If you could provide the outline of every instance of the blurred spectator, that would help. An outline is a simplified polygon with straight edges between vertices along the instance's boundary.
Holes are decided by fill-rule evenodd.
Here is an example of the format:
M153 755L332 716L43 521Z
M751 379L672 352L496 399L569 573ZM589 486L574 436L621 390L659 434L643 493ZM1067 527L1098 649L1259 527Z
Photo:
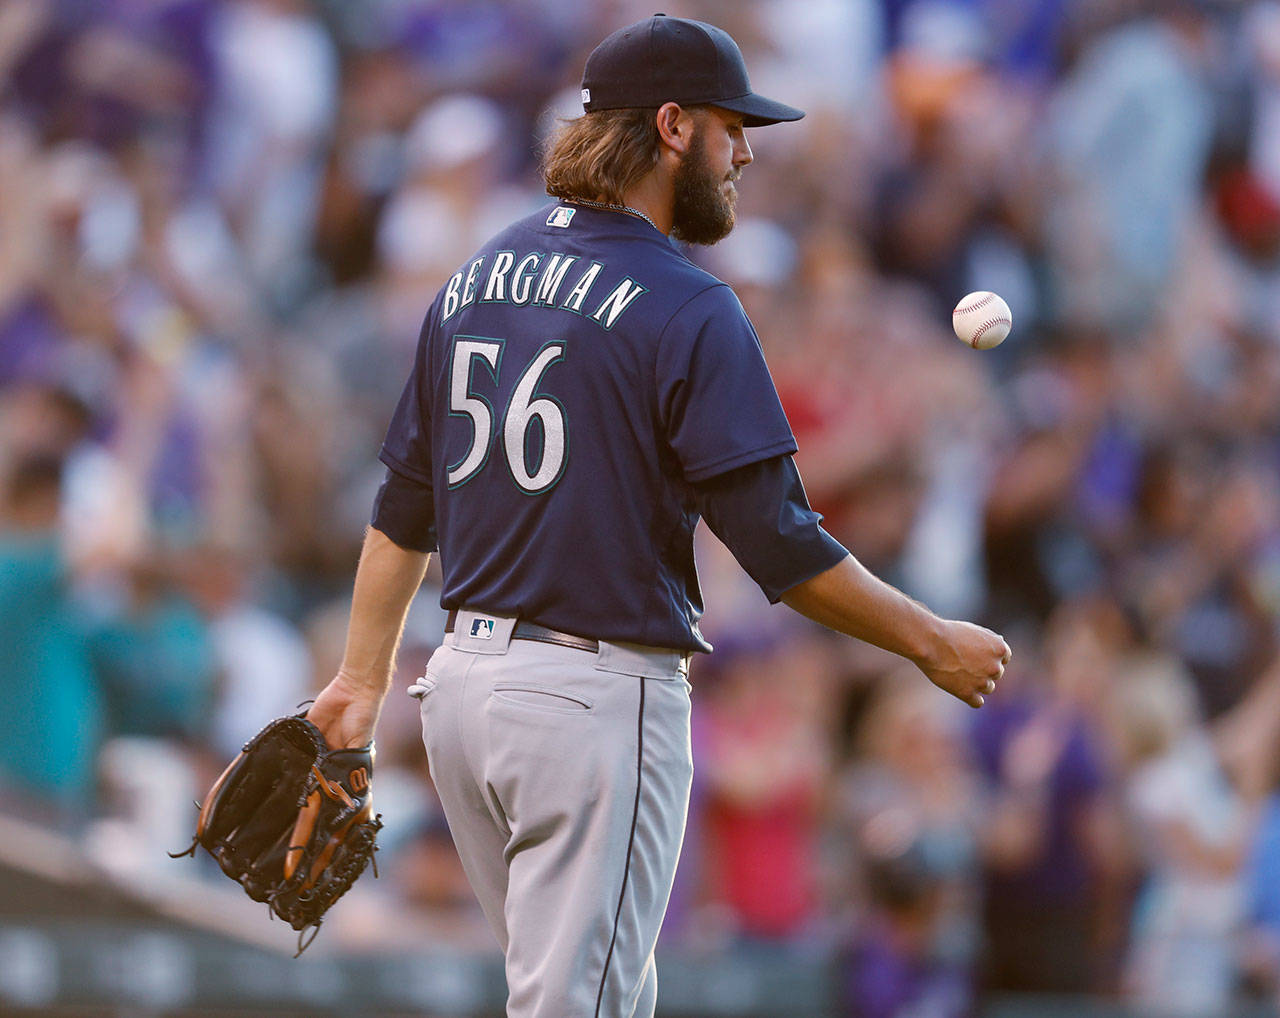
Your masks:
M1089 466L1100 447L1117 385L1106 344L1096 335L1073 333L1063 336L1042 356L1032 356L1010 381L1008 392L1014 429L1004 454L992 473L986 507L984 545L993 610L999 618L1028 612L1046 618L1061 599L1088 593L1104 579L1098 539L1109 533L1091 525L1095 517L1088 494Z
M68 576L57 533L61 464L46 456L34 455L9 466L4 473L0 521L0 689L9 719L0 751L0 780L6 788L65 811L87 808L93 788L95 756L102 733L100 696L85 641L85 626L68 595Z
M847 979L853 1014L888 1018L920 1013L959 1016L969 1013L973 1002L973 967L980 944L978 922L979 839L982 821L980 788L967 743L962 705L940 698L914 669L896 670L882 679L859 726L860 756L839 782L833 828L832 865L855 870L855 900L860 903Z
M184 580L204 618L209 621L209 638L218 677L216 703L208 713L208 742L218 755L229 759L238 753L247 736L273 718L294 712L310 694L312 679L310 654L300 633L284 619L253 602L250 596L249 564L232 548L205 548L187 557L183 565Z
M1209 449L1186 441L1175 450L1157 450L1148 461L1141 504L1148 515L1147 540L1134 549L1126 569L1138 613L1153 638L1185 661L1194 674L1201 704L1211 719L1236 704L1274 653L1273 604L1258 601L1267 584L1260 573L1267 565L1263 553L1275 537L1280 517L1272 468L1243 456L1224 460Z
M1247 905L1247 925L1242 941L1240 966L1243 985L1254 996L1280 1005L1280 742L1276 729L1280 724L1280 671L1273 667L1266 679L1258 685L1245 705L1251 710L1237 719L1241 723L1216 733L1227 757L1232 755L1230 747L1245 745L1256 768L1255 781L1237 776L1237 782L1256 796L1256 818L1248 846L1248 857L1242 872Z
M391 877L401 883L400 891L408 905L432 911L468 911L474 909L474 897L443 818L438 809L423 825L409 843L401 848L402 855Z
M705 748L698 763L707 792L703 861L707 894L726 909L736 932L747 938L778 939L800 935L817 916L818 813L827 765L824 732L829 691L822 645L794 634L749 655L736 655L707 692L702 705Z
M1251 59L1253 100L1251 104L1253 141L1250 164L1266 195L1273 200L1280 195L1280 125L1280 4L1269 0L1250 4L1245 14L1242 36L1246 42Z
M540 199L523 188L503 184L502 155L509 126L504 111L493 101L477 95L456 94L440 98L420 113L406 132L403 146L404 180L385 209L377 234L377 251L384 268L381 297L388 305L390 323L407 338L416 336L423 312L420 299L498 229L535 207Z
M986 935L984 986L989 991L1100 992L1112 985L1119 946L1115 926L1127 859L1101 711L1108 684L1113 681L1119 634L1109 629L1106 609L1067 606L1055 613L1045 637L1043 659L1024 641L1000 692L976 718L973 733L977 755L989 787L983 846L986 862L982 927Z
M212 118L208 176L225 207L250 270L273 300L285 302L294 299L308 269L325 143L329 140L337 102L338 64L332 40L307 0L233 0L222 5L213 40L219 87Z
M1127 798L1136 824L1147 873L1137 905L1126 978L1129 991L1142 1007L1173 1015L1200 1016L1225 1011L1233 996L1235 973L1234 947L1244 920L1245 902L1240 872L1245 844L1245 817L1241 802L1226 781L1207 730L1202 725L1191 678L1174 659L1125 660L1117 677L1116 702L1126 769Z
M89 643L102 686L106 721L112 732L134 735L166 735L193 739L203 735L211 703L214 677L214 656L208 629L192 603L175 588L170 577L153 564L131 570L118 597L102 618L95 620Z
M938 1018L958 1018L971 1013L972 988L967 970L958 960L939 953L934 941L943 910L942 878L921 858L919 845L909 845L894 854L881 857L869 852L865 875L868 885L868 913L849 959L845 988L849 1018L903 1018L923 1014Z
M1212 104L1206 79L1218 42L1214 25L1201 5L1192 1L1156 5L1159 14L1121 25L1087 43L1050 106L1049 142L1056 186L1048 202L1046 236L1052 253L1056 302L1069 323L1131 328L1150 318L1171 275L1182 234L1194 208L1212 134Z

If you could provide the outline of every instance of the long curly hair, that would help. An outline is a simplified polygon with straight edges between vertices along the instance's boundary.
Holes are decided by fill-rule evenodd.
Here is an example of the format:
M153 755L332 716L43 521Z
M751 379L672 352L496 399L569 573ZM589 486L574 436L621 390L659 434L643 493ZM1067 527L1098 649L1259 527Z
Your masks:
M655 121L657 108L628 108L587 113L576 119L562 120L559 128L547 141L542 150L542 170L547 192L550 196L567 200L581 199L621 204L626 191L656 165L659 151L659 136Z

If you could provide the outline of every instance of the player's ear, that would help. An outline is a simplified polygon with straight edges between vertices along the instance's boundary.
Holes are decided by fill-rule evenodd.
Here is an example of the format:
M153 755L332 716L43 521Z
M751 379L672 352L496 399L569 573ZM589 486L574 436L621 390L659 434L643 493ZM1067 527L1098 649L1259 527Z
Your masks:
M668 102L659 108L656 114L656 125L662 144L676 153L682 156L688 151L693 136L694 122L692 113L674 102Z

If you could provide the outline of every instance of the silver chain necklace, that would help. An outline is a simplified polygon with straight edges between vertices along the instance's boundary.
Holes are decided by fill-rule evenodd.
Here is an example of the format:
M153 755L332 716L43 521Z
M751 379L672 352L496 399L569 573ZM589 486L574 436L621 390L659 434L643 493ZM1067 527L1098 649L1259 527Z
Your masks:
M640 210L627 206L619 204L600 202L578 198L574 198L572 202L595 208L622 212L630 214L644 220L656 230L659 229L650 217Z

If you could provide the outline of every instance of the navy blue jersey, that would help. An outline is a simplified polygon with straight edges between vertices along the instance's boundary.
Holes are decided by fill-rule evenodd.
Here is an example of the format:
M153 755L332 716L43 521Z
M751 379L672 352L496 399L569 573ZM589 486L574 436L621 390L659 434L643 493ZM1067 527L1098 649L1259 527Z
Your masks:
M685 258L658 230L635 216L571 205L552 205L500 233L449 279L427 313L411 375L394 414L380 458L393 471L430 489L444 581L442 604L515 616L595 639L695 650L710 649L697 630L702 606L694 566L695 484L745 465L792 453L796 447L754 331L733 290Z

